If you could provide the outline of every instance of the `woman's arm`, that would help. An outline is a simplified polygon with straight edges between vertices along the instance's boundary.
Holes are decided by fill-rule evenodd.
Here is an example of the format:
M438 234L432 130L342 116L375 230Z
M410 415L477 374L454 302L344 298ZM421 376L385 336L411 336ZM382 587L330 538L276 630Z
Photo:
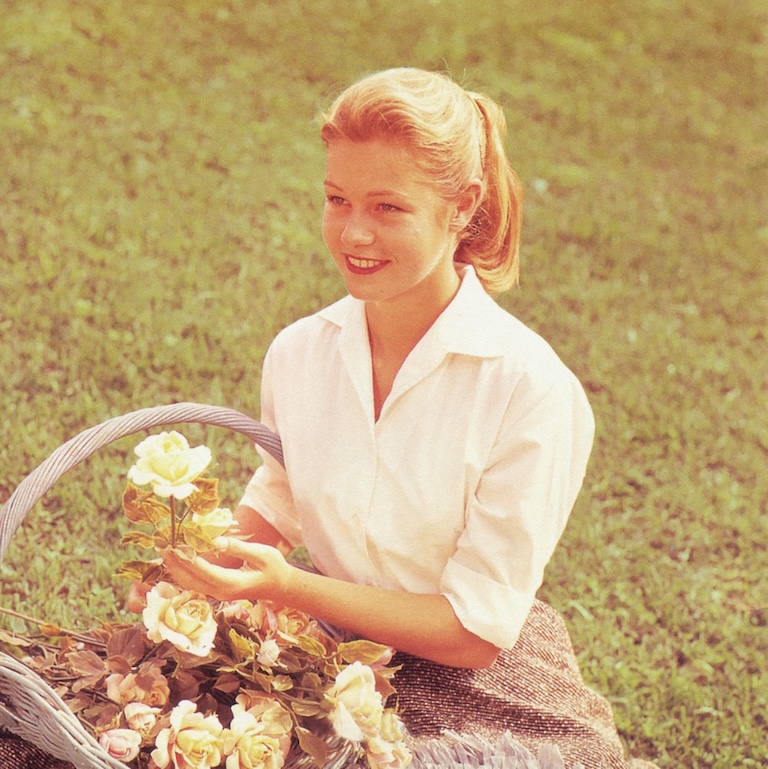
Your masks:
M163 554L166 564L179 584L223 600L265 598L294 608L366 638L439 663L460 667L479 668L491 666L499 652L498 648L466 630L457 618L448 600L442 595L415 594L346 582L303 570L288 563L275 546L222 537L222 553L245 565L240 568L228 568L201 558L189 559L170 549Z
M234 515L235 523L233 527L233 532L243 535L247 541L260 543L276 547L284 554L289 553L292 549L289 543L274 526L269 523L262 515L252 508L241 503L236 509Z

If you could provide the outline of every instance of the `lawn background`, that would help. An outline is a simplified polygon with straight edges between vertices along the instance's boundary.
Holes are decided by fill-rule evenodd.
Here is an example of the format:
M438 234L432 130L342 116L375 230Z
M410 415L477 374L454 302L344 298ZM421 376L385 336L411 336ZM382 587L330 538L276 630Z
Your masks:
M768 180L768 7L763 0L605 0L544 2L429 0L205 1L4 0L0 19L0 502L53 449L83 428L140 407L187 400L230 406L258 416L258 375L266 345L281 327L344 293L319 236L323 155L313 116L344 84L368 71L403 64L448 70L461 81L500 100L508 114L510 155L527 188L521 287L500 299L503 305L545 336L586 385L597 418L597 441L583 491L540 594L565 614L586 680L609 698L628 749L665 767L758 767L768 762L768 589L765 581L768 430L767 414ZM79 627L118 615L126 586L112 579L122 529L118 502L135 439L123 439L68 475L25 520L0 568L2 605ZM218 430L190 426L185 433L212 446L230 505L253 467L254 452L244 439ZM23 621L4 619L1 626L24 631Z

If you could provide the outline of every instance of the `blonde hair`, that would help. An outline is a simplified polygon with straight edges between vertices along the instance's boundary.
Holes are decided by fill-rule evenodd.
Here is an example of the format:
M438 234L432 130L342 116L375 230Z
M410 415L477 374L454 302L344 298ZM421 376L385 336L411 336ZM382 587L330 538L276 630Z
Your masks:
M395 68L370 75L353 84L338 96L326 113L322 115L321 137L327 145L338 139L357 141L391 139L401 142L413 152L416 163L435 183L446 199L456 199L478 177L483 185L481 198L473 219L461 233L454 260L473 265L486 290L500 293L517 283L519 272L519 247L522 212L522 186L507 157L504 145L506 122L501 107L483 94L467 91L445 75L413 68Z

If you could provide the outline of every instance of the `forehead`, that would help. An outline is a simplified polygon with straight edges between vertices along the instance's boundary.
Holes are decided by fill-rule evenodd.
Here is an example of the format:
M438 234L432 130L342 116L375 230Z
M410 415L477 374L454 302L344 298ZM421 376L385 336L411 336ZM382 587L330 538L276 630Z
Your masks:
M378 140L355 141L340 139L330 143L327 148L326 183L337 186L388 188L397 187L423 191L434 187L431 180L418 164L414 152L402 143Z

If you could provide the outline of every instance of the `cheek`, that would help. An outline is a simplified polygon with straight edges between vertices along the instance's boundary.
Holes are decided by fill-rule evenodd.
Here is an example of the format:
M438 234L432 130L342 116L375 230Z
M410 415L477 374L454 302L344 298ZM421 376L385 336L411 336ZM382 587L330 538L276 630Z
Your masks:
M338 241L341 228L337 217L334 216L332 212L324 211L321 222L323 240L329 248L332 244Z

